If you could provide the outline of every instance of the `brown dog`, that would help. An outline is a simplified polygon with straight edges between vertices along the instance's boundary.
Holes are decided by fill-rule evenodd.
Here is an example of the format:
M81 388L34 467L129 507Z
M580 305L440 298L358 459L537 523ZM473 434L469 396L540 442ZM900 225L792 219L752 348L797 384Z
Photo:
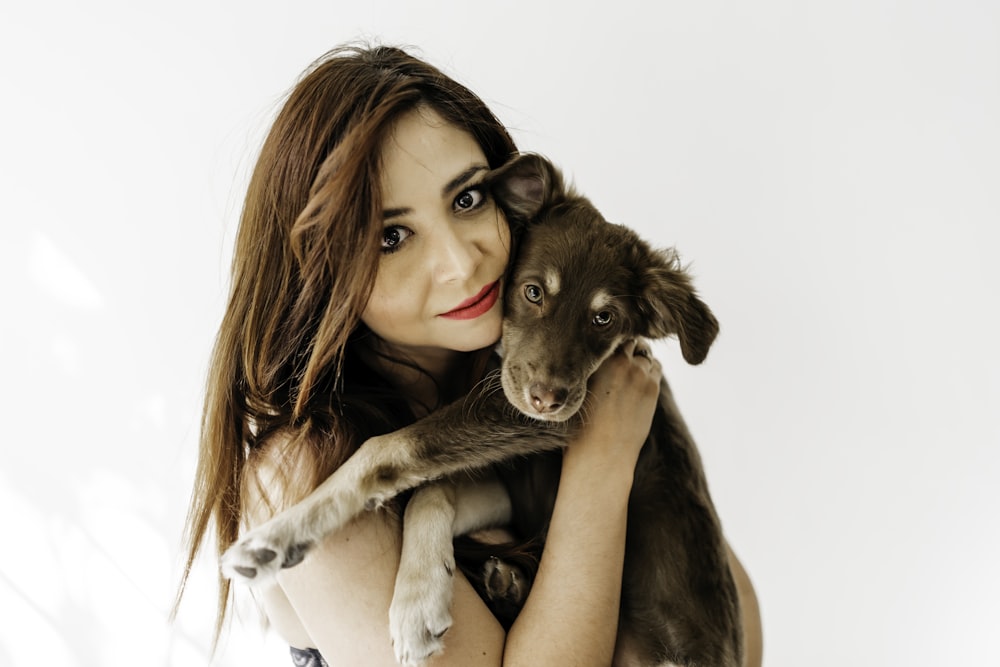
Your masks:
M443 648L442 636L450 625L452 534L511 520L523 537L545 536L559 470L545 457L532 457L512 468L509 461L566 446L578 426L590 376L608 356L629 340L677 335L685 361L701 363L719 329L713 314L696 295L674 253L656 251L625 227L608 223L588 201L565 187L558 171L539 155L522 155L488 175L490 189L512 224L527 224L506 285L500 382L493 376L466 398L400 431L370 439L307 499L251 531L225 553L222 565L227 576L253 583L301 561L310 546L363 511L418 486L405 511L402 559L390 615L394 646L401 663L417 663ZM742 635L738 600L718 519L708 492L698 452L664 380L649 437L638 460L630 502L616 664L738 667L742 661ZM514 581L500 593L519 601L525 594L524 582ZM473 482L466 473L500 471Z

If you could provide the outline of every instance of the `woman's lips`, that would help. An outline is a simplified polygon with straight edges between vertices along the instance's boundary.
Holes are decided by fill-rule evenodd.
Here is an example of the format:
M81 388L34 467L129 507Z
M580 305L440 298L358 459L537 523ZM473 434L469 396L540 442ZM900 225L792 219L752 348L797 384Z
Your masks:
M439 316L450 319L465 320L477 318L490 310L496 302L499 296L499 280L485 287L475 296L461 303L454 309Z

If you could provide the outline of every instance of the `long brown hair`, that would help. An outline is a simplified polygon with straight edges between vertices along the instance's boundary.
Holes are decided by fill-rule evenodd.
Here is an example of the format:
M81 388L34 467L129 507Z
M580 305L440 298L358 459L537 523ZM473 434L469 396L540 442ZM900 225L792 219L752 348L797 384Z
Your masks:
M401 427L399 415L407 410L393 391L351 353L352 342L364 333L360 319L374 283L381 244L380 145L397 117L419 104L428 105L449 122L469 132L481 146L492 169L506 162L517 149L504 127L476 95L429 64L398 48L345 46L329 52L309 67L290 93L265 140L248 187L235 244L231 292L212 355L201 427L200 451L186 529L187 559L174 608L176 613L191 567L212 528L218 555L237 539L243 507L243 489L255 450L277 429L287 433L296 446L309 446L317 463L309 489L335 470L367 436ZM230 598L229 582L220 576L215 641L220 635Z

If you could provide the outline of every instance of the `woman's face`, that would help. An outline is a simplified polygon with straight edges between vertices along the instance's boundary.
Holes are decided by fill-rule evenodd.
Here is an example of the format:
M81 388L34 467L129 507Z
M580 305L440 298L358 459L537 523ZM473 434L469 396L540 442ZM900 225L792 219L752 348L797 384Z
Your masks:
M498 341L501 329L500 281L509 259L510 235L506 219L485 190L479 186L489 168L484 153L470 134L444 121L436 112L423 106L400 117L382 147L381 195L384 209L382 251L374 288L362 317L363 322L384 341L430 370L445 352L478 350Z

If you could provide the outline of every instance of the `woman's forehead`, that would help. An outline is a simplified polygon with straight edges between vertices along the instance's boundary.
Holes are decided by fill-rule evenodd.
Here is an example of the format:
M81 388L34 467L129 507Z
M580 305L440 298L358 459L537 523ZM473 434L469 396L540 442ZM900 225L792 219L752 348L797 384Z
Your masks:
M387 207L395 206L394 198L426 193L427 188L442 192L461 183L469 172L488 169L486 157L480 145L469 132L445 120L430 107L418 107L400 116L382 144L381 181L383 204ZM397 202L401 207L406 202Z

